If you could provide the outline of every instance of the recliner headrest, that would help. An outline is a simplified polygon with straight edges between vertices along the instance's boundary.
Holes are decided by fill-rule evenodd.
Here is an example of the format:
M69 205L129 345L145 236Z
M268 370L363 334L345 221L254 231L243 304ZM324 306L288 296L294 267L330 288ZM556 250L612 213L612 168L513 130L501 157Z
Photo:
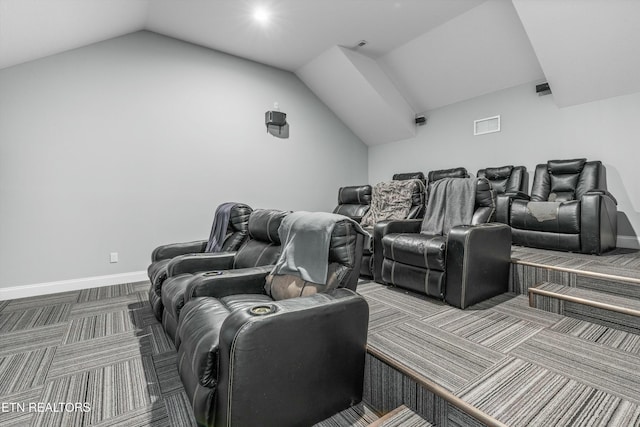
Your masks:
M403 180L416 179L421 180L424 184L425 180L425 177L423 172L411 172L409 173L397 173L392 176L392 180Z
M513 165L500 167L490 168L486 168L484 172L485 177L490 180L504 179L509 178L513 169Z
M577 174L581 172L586 162L586 158L579 158L581 159L561 160L552 160L547 162L547 168L550 174L554 175L567 174Z
M289 212L277 210L263 209L256 209L249 216L248 228L249 234L251 239L269 242L279 245L281 242L278 234L278 230L282 221Z
M445 178L465 178L469 177L467 170L463 167L459 167L457 168L447 169L430 171L428 174L428 181L429 183Z
M360 186L352 186L342 187L339 189L338 200L338 204L346 204L369 205L371 201L372 187L369 185L362 185Z
M231 208L229 220L229 224L228 229L235 231L246 231L248 228L248 223L249 217L253 209L249 206L243 203L239 203Z

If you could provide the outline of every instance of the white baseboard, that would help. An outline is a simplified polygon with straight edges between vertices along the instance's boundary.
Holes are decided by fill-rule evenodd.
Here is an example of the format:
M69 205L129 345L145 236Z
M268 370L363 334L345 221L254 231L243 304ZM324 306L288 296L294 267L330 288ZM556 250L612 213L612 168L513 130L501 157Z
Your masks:
M640 249L640 238L635 236L624 236L618 235L617 238L617 247L620 247L634 249Z
M148 280L147 271L137 271L126 273L82 278L67 280L34 284L28 285L0 288L0 301L5 300L35 296L92 288Z

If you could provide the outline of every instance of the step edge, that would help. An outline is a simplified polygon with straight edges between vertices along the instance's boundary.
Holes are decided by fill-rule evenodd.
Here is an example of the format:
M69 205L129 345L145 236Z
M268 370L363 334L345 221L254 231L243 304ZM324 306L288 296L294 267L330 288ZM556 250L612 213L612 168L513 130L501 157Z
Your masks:
M507 427L507 425L460 398L448 390L423 375L404 365L368 344L367 345L367 353L393 368L408 376L426 389L448 402L473 418L483 423L488 427Z
M535 307L532 299L534 294L551 297L592 307L629 315L637 317L640 317L640 310L633 309L619 306L607 303L598 302L591 299L578 297L574 296L532 287L528 289L529 295L529 303L531 307Z
M640 285L640 278L636 278L590 271L566 267L553 266L521 260L517 258L512 258L510 263L533 267L542 268L549 270L571 273L574 273L582 276L591 277L602 279L608 279L614 281L619 281L636 285Z

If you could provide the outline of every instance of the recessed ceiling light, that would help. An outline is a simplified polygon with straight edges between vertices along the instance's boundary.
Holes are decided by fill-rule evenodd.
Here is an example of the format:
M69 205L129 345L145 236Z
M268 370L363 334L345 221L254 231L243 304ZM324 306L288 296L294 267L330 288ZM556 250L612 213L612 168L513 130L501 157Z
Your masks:
M265 24L269 22L270 18L271 15L269 11L263 7L258 7L254 10L253 14L253 18L261 24Z

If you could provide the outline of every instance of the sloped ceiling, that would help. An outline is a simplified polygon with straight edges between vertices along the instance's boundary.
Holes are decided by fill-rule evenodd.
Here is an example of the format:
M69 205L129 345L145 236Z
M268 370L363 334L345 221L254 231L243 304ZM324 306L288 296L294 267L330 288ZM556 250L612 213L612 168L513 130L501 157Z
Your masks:
M480 5L393 50L378 60L417 112L422 112L491 92L537 80L544 80L544 75L511 1L491 0Z
M297 72L334 46L352 49L372 59L396 86L397 91L414 111L422 112L519 84L549 80L557 103L560 107L640 91L640 26L635 24L640 13L640 0L268 0L0 0L0 69L121 35L145 29L291 71ZM344 122L353 129L366 127L374 116L364 108ZM266 7L272 13L268 26L251 19L256 6ZM364 47L353 49L362 38L368 42ZM363 137L366 144L381 143L367 138Z
M563 107L640 91L640 0L536 0L512 0L552 89L557 106Z
M147 0L0 0L0 69L58 53L143 29L146 23L149 3Z

